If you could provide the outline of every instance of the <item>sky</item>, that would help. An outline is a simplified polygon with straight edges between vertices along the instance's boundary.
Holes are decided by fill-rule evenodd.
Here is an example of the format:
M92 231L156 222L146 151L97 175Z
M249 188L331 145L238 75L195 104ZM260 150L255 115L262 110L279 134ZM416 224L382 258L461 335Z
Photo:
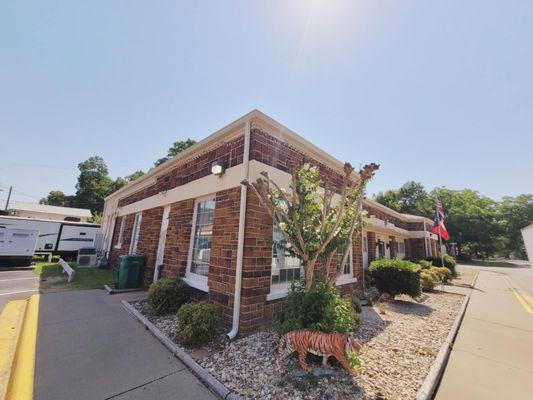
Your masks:
M444 186L455 189L471 188L495 199L533 191L533 1L518 1L336 0L202 1L94 1L86 2L58 1L5 1L0 4L0 190L0 206L4 203L9 185L14 185L13 200L36 202L52 189L74 194L79 162L95 154L104 157L112 177L125 176L138 169L148 170L175 140L201 139L253 109L259 109L339 159L357 167L371 161L382 165L368 189L369 194L398 187L409 180L422 182L428 189Z

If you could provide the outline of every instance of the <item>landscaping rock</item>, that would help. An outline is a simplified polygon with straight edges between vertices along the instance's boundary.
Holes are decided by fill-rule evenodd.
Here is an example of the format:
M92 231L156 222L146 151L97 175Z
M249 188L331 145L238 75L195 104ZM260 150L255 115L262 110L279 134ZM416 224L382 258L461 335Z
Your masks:
M356 378L352 377L330 356L329 362L333 365L331 369L321 369L321 357L308 357L308 362L314 370L314 374L308 374L301 370L296 354L284 360L281 373L276 370L274 350L280 337L271 330L266 330L229 342L225 338L225 332L221 331L214 343L202 347L202 351L192 351L198 363L223 384L246 399L298 399L302 400L325 399L375 400L380 399L401 400L414 399L455 319L463 300L462 296L444 293L428 293L417 302L407 297L401 296L394 300L374 307L366 306L362 309L360 326L354 331L363 344L359 357L362 369ZM179 345L178 338L179 328L174 314L158 317L151 315L146 301L135 302L135 307L162 331ZM383 309L384 313L380 313L378 307Z

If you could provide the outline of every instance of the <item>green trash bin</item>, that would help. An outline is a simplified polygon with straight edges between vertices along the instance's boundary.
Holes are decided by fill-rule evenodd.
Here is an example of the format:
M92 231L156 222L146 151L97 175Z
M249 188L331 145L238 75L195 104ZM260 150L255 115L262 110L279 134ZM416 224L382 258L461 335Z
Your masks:
M141 285L142 281L142 275L144 264L145 266L146 257L142 255L125 255L120 257L120 264L118 278L117 289L121 290L124 289L132 289L137 288Z

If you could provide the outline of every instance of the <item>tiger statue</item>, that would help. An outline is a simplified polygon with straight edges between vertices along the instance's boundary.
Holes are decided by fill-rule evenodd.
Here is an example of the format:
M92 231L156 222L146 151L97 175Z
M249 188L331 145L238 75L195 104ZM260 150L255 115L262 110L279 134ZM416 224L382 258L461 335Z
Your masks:
M328 367L328 358L333 355L349 373L354 377L357 373L350 365L346 356L351 351L359 351L361 347L359 340L350 336L336 332L328 333L317 331L313 331L305 329L297 330L291 331L282 336L278 344L277 349L276 364L278 371L281 371L281 363L283 359L295 351L299 352L299 361L302 369L308 372L313 371L306 362L306 358L307 352L323 357L322 364L324 368Z

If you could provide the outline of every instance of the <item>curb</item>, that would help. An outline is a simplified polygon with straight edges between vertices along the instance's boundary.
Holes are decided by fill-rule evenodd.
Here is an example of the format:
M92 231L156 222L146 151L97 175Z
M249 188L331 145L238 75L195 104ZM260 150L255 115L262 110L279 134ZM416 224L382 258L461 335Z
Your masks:
M146 318L128 302L122 299L121 303L123 307L147 329L176 357L182 362L213 392L222 399L227 400L241 400L241 397L237 394L229 389L221 383L189 356L183 349L178 346Z
M28 400L33 399L34 389L35 357L39 304L39 295L35 294L28 299L10 301L6 306L0 317L0 322L8 322L0 325L0 348L2 352L0 356L0 400L14 399L21 400Z
M143 288L123 289L115 289L106 284L105 286L104 284L104 290L110 295L125 293L131 292L142 291L145 289Z
M480 272L481 271L477 271L475 276L473 280L470 285L470 288L472 288L472 290L475 286L475 284L478 278L478 276Z
M8 302L0 316L0 400L6 399L8 394L10 383L12 379L16 355L21 333L27 306L27 300L14 300Z
M416 396L416 400L428 400L432 399L445 369L452 347L465 313L470 297L470 293L465 297L460 310L455 320L449 333L441 347L434 362L433 363L428 374L425 379L422 385L419 389Z

